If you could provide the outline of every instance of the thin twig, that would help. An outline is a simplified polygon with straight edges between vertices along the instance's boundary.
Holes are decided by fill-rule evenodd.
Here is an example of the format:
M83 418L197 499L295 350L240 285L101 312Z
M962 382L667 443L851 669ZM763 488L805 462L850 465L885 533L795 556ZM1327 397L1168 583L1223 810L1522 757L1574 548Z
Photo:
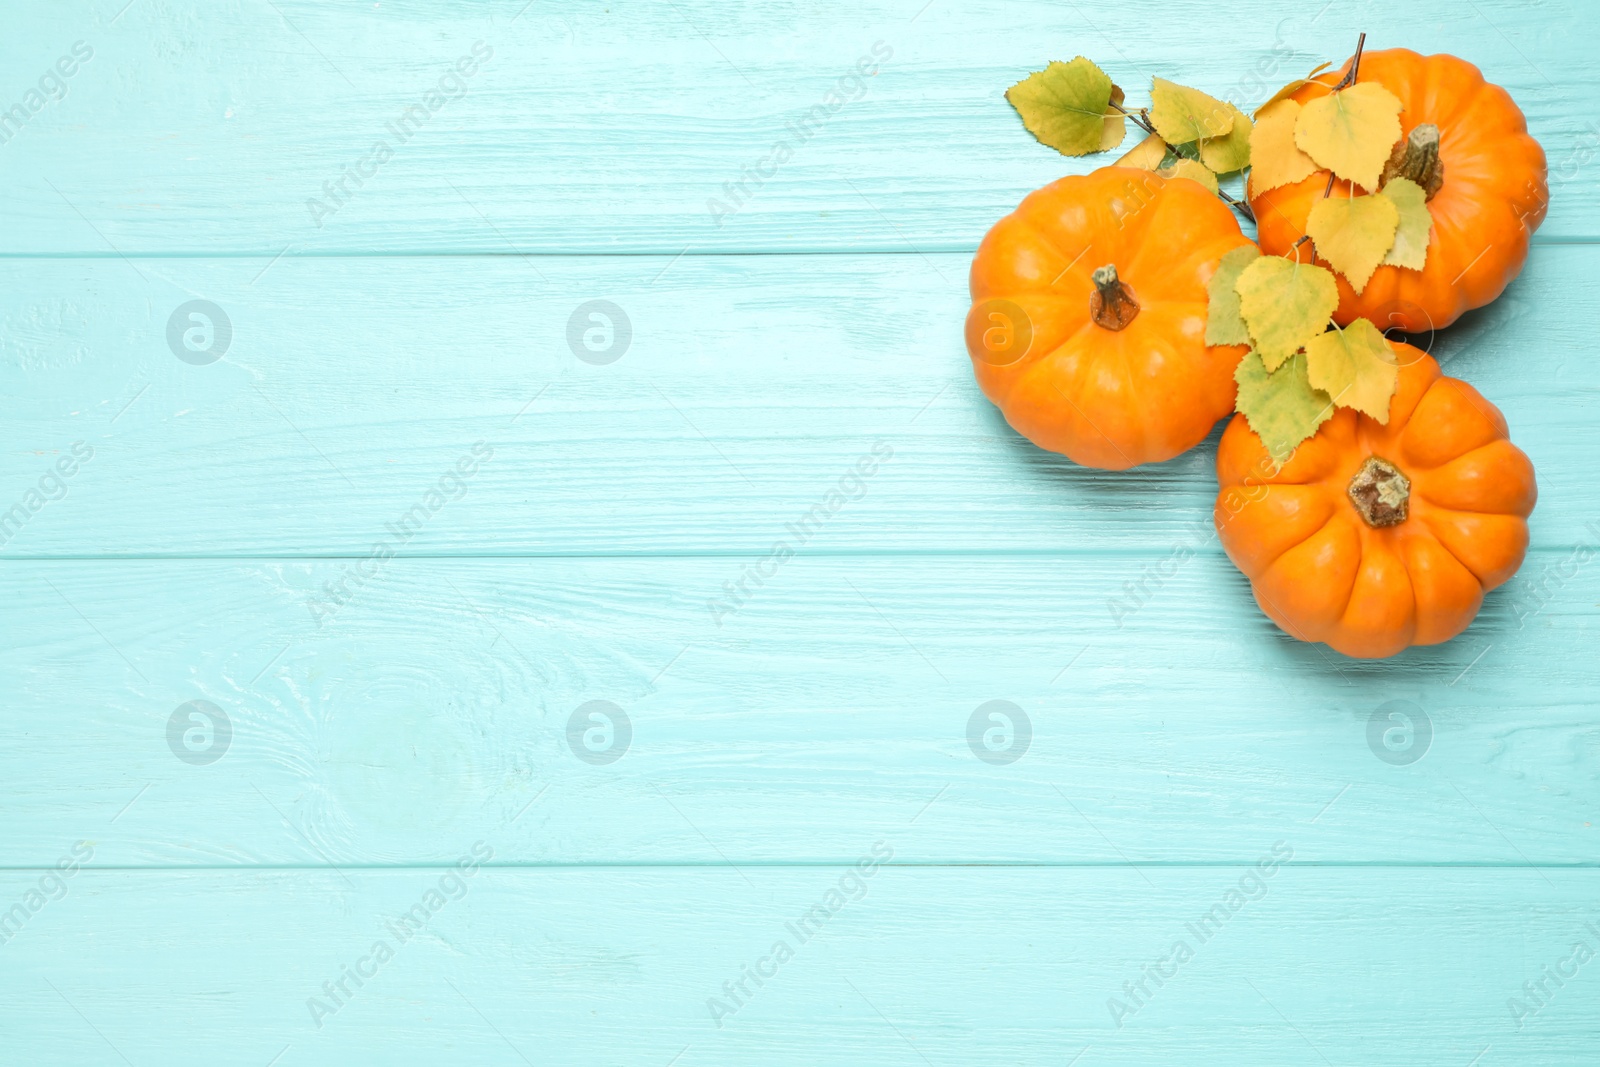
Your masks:
M1352 60L1350 69L1339 82L1333 87L1332 92L1337 92L1355 83L1357 77L1366 35L1363 31L1359 36L1358 45Z
M1234 199L1227 193L1219 188L1218 195L1227 203L1232 207L1237 210L1248 220L1252 222L1256 221L1255 217L1252 210L1246 202Z
M1156 131L1148 118L1148 109L1142 107L1137 113L1129 111L1119 104L1113 102L1109 105L1150 135L1156 135ZM1253 212L1247 203L1234 199L1225 192L1219 189L1217 195L1252 223L1256 221ZM1166 145L1180 158L1198 159L1198 152L1193 156L1185 156L1177 146Z
M1364 48L1366 33L1362 32L1358 39L1358 44L1351 62L1350 68L1344 76L1333 88L1331 92L1337 92L1355 83ZM1331 198L1335 177L1331 170L1324 190L1323 199Z
M1154 134L1155 130L1146 117L1144 109L1141 109L1139 113L1130 112L1119 104L1113 103L1109 105L1149 134Z

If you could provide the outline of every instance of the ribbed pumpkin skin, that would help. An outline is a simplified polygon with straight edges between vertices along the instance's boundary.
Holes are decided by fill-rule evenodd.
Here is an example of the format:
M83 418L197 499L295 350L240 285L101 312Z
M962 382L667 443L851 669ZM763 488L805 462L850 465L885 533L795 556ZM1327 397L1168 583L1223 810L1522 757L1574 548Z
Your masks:
M1222 436L1217 459L1219 490L1214 516L1222 546L1250 582L1259 606L1284 631L1300 640L1323 642L1351 657L1388 657L1412 645L1438 644L1459 634L1475 618L1485 593L1508 580L1522 564L1529 538L1527 520L1538 497L1534 470L1527 456L1509 442L1503 415L1467 383L1442 375L1435 360L1410 345L1395 344L1402 365L1388 425L1342 407L1275 472L1266 450L1241 414ZM1411 481L1409 516L1396 526L1369 527L1346 492L1367 457L1375 455L1395 464Z
M974 304L967 318L966 339L978 384L1011 425L1039 447L1064 454L1082 465L1115 470L1169 459L1198 444L1235 403L1234 371L1245 347L1204 345L1208 281L1224 253L1248 243L1227 205L1189 178L1168 180L1142 169L1107 167L1088 175L1065 177L1033 193L987 233L971 266L970 288ZM1137 317L1121 331L1108 330L1090 319L1091 273L1112 264L1141 304ZM998 365L984 347L991 319L986 301L1008 300L1024 312L1032 328L1032 343L1016 361Z
M1341 301L1333 318L1341 325L1366 317L1380 327L1419 333L1451 324L1465 311L1491 303L1523 268L1532 234L1545 218L1548 197L1546 155L1527 131L1525 117L1505 89L1485 81L1477 66L1451 55L1424 56L1402 48L1365 53L1360 64L1358 82L1378 82L1400 98L1402 136L1424 122L1439 126L1443 185L1428 204L1434 227L1423 271L1380 265L1359 296L1342 276L1337 277ZM1327 187L1328 171L1320 170L1298 183L1278 187L1249 198L1258 222L1260 248L1265 254L1284 255L1303 234L1308 213ZM1301 105L1323 95L1344 73L1325 73L1291 95ZM1351 196L1351 183L1335 180L1332 196Z

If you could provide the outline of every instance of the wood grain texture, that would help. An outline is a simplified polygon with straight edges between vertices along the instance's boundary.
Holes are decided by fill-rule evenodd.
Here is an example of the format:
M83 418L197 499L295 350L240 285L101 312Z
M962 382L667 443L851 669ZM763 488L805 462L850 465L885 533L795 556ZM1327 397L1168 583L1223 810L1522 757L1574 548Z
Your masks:
M1239 890L1244 868L1134 871L879 867L801 942L787 927L837 890L848 869L478 871L457 900L438 889L445 871L79 872L0 952L0 1019L17 1062L91 1064L346 1064L351 1062L525 1064L960 1064L1077 1063L1087 1065L1375 1064L1506 1062L1585 1067L1593 1062L1592 960L1558 990L1541 969L1571 962L1576 941L1595 947L1597 871L1335 869L1283 866ZM793 954L717 1028L706 1002L758 964L773 973L775 941L787 940ZM307 1001L358 964L370 975L317 1028ZM432 891L440 894L424 932L401 944L390 926ZM1138 979L1152 995L1118 1029L1107 1003ZM1508 1003L1536 979L1553 995L1518 1028ZM1201 942L1188 928L1234 892L1239 906ZM3 881L6 894L25 892L38 877L17 871ZM1293 838L1261 840L1258 856L1298 848ZM1142 972L1165 956L1168 979L1158 989ZM1172 972L1176 941L1188 943L1193 956ZM111 914L122 920L90 937L82 931ZM372 945L387 942L393 957L378 965ZM857 855L869 856L875 840L864 832Z
M22 632L38 635L0 653L0 673L14 681L2 713L22 728L0 736L0 766L8 767L7 863L48 863L65 840L92 836L104 862L122 866L442 862L465 836L493 836L503 860L522 863L774 863L848 860L862 833L894 834L903 861L1084 864L1240 861L1265 838L1293 833L1301 858L1318 862L1593 863L1600 732L1593 720L1600 575L1567 552L1541 552L1456 642L1364 663L1288 639L1260 614L1234 567L1221 557L791 559L735 606L721 587L741 570L738 560L389 560L335 609L325 586L353 572L346 561L115 561L6 564L0 590ZM196 698L214 702L232 722L232 747L212 766L185 765L168 746L168 716ZM572 714L591 700L613 701L632 723L631 741L611 765L585 764L567 735ZM1031 742L1010 765L979 761L968 722L991 699L1015 702L1031 723ZM1392 700L1409 701L1432 726L1409 766L1385 763L1372 746L1370 719Z
M1594 24L1574 0L1336 0L1295 11L1251 0L1214 12L1180 0L1129 0L1114 9L1042 0L815 0L758 4L387 0L373 4L70 0L8 7L0 56L0 376L0 1061L33 1064L1009 1064L1584 1065L1594 1062L1593 961L1557 986L1579 940L1600 951L1596 853L1600 609L1595 275L1600 267ZM1156 72L1249 106L1322 59L1341 60L1364 29L1370 45L1462 54L1514 94L1550 157L1553 202L1526 271L1501 300L1431 340L1434 353L1501 407L1540 475L1529 562L1458 641L1377 664L1349 661L1276 632L1209 537L1214 439L1177 461L1124 475L1085 471L1025 444L975 390L960 340L969 258L983 232L1033 188L1108 160L1061 158L1025 134L1001 93L1048 59L1096 57L1137 102ZM190 364L168 346L173 311L194 299L220 305L233 332L220 362ZM632 331L620 359L588 363L568 344L575 313L592 299L618 304ZM720 220L709 207L838 89L851 97ZM384 160L372 146L481 42L476 69ZM708 1005L788 936L796 955L718 1027ZM380 939L396 954L317 1023L309 1005ZM996 700L1027 714L1027 749L1009 764L982 741ZM183 707L202 699L228 716L227 752L206 749ZM1195 955L1153 993L1144 973L1184 938ZM803 944L788 926L820 902L838 913ZM591 734L593 701L611 701L631 731ZM402 944L389 924L421 904L428 926ZM846 870L878 846L894 855L857 882ZM494 853L470 879L452 866L479 846ZM1293 853L1269 878L1248 876L1276 848Z
M475 2L136 4L117 17L116 4L78 1L16 6L1 44L8 106L78 40L95 53L0 151L8 198L0 252L49 254L451 252L911 251L966 250L1029 190L1116 157L1064 158L1029 137L1002 97L1006 88L1049 60L1089 54L1142 103L1155 73L1252 106L1320 61L1345 59L1364 29L1373 48L1402 44L1463 55L1512 92L1548 153L1556 180L1544 239L1600 238L1600 130L1590 118L1600 87L1583 5L1559 0L1412 0L1401 17L1378 0L1337 0L1292 11L1266 0L1230 4L1227 17L1201 17L1163 0L1131 0L1112 11L1034 0L834 0L756 5ZM480 39L494 54L403 142L387 128L428 96ZM707 206L741 181L750 192L735 212L720 217ZM853 80L876 45L891 52L871 79ZM788 132L841 91L838 110L810 118L807 138ZM778 165L773 146L787 138L794 155ZM386 138L394 155L378 164L373 146ZM307 201L343 204L318 219Z
M525 262L502 257L138 261L142 277L119 260L0 262L1 388L10 399L0 435L0 471L14 503L76 439L96 449L61 499L49 503L0 548L0 556L363 555L481 440L495 451L460 493L395 550L408 555L698 553L761 557L879 445L894 452L811 539L808 552L1165 553L1206 531L1215 495L1214 440L1173 461L1121 474L1089 470L1027 444L977 391L961 339L967 255L933 256L596 257ZM1600 298L1588 281L1600 267L1600 248L1543 247L1504 298L1432 339L1433 352L1502 409L1537 470L1542 498L1531 525L1535 545L1558 547L1594 542L1600 442L1592 413L1600 383L1590 351ZM221 362L196 367L174 357L165 336L172 311L197 297L218 303L233 322L233 340ZM616 362L596 366L576 358L567 343L567 320L589 299L613 300L631 320L632 341Z

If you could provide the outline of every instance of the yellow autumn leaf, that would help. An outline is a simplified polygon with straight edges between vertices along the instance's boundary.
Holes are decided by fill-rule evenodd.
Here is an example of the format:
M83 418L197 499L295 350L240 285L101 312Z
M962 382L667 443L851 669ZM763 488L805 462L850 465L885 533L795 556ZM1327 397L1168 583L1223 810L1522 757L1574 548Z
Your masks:
M1361 293L1375 270L1394 243L1399 222L1399 213L1394 203L1381 193L1368 196L1332 197L1318 199L1309 212L1305 231L1314 241L1318 255L1344 276L1356 293Z
M1337 405L1355 409L1387 425L1391 399L1398 381L1398 358L1383 334L1367 319L1357 319L1342 330L1337 327L1311 340L1306 346L1306 361L1309 384L1325 392Z
M1208 283L1208 313L1205 340L1206 345L1250 344L1248 330L1240 314L1240 303L1236 287L1239 276L1246 266L1260 256L1259 248L1252 243L1232 250L1221 257L1217 269Z
M1205 186L1213 193L1220 191L1216 175L1200 163L1190 159L1180 158L1170 165L1159 169L1157 173L1164 178L1185 178L1193 180Z
M1157 77L1153 81L1149 119L1166 142L1175 145L1197 141L1206 137L1218 137L1229 133L1233 125L1233 108L1204 93Z
M1425 264L1432 222L1423 188L1412 180L1397 176L1389 181L1380 194L1390 200L1398 211L1399 223L1393 244L1382 263L1420 271Z
M1302 106L1291 100L1282 100L1259 111L1250 138L1250 188L1253 195L1258 195L1270 189L1304 180L1317 170L1315 162L1295 145L1294 128Z
M1296 354L1274 371L1269 372L1258 353L1252 351L1243 358L1235 372L1237 387L1237 407L1276 463L1286 464L1296 448L1333 414L1335 406L1327 394L1314 388L1308 380L1305 355Z
M1268 108L1296 92L1332 64L1324 61L1315 68L1303 78L1293 80L1278 90L1275 94L1253 112L1258 119Z
M1051 62L1044 70L1033 73L1007 90L1006 97L1018 113L1027 129L1042 143L1068 156L1086 155L1112 147L1121 140L1122 123L1120 115L1115 116L1116 141L1109 145L1113 115L1108 114L1116 89L1107 75L1090 60L1080 56L1069 62Z
M1100 151L1108 151L1120 145L1126 136L1126 118L1121 108L1125 98L1124 90L1113 83L1106 111L1103 116L1103 127Z
M1304 105L1296 121L1295 145L1315 161L1341 178L1368 189L1377 189L1382 169L1401 133L1398 116L1402 106L1400 100L1389 90L1374 82L1356 84Z
M1200 139L1198 147L1201 162L1209 169L1219 174L1231 173L1242 169L1250 163L1252 124L1250 118L1230 104L1224 104L1232 111L1233 125L1229 133L1223 136Z
M1161 164L1167 153L1167 145L1158 134L1152 133L1141 141L1131 150L1115 161L1114 165L1132 167L1148 170L1156 170Z
M1339 300L1337 287L1332 273L1321 267L1275 256L1261 256L1243 269L1237 284L1241 314L1267 371L1274 371L1312 338L1323 331Z

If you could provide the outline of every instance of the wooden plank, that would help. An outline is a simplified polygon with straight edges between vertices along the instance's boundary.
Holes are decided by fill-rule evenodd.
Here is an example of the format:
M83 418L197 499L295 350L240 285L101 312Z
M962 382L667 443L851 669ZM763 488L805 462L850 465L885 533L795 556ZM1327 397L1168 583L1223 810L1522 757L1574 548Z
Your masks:
M5 557L364 554L445 479L452 500L395 549L406 554L763 554L843 482L850 497L806 546L817 552L1153 552L1191 541L1211 522L1214 440L1169 463L1122 474L1086 470L1021 440L976 389L961 339L968 256L689 256L519 260L503 257L138 260L139 274L118 260L0 261L1 383L9 413L0 430L0 483L14 504L80 439L95 456L0 548ZM1435 338L1433 351L1503 409L1538 471L1542 497L1531 526L1535 544L1556 548L1585 542L1600 481L1600 435L1592 415L1600 390L1590 337L1600 298L1586 281L1600 268L1600 248L1542 247L1506 297ZM175 357L166 334L175 310L198 298L221 306L233 330L222 360L198 367ZM599 298L622 306L631 328L629 346L610 364L585 363L567 344L568 324L579 307ZM459 487L452 472L478 441L494 451ZM864 458L878 467L858 485L852 472Z
M1596 296L1600 252L1592 31L1571 0L1418 0L1386 41L1370 9L1313 7L1287 16L1262 0L1198 21L1166 0L1132 0L1107 13L1043 0L816 0L802 5L273 0L265 5L65 1L11 6L0 113L42 91L19 133L0 127L0 510L21 503L26 521L0 528L0 1046L6 1063L1592 1063L1596 1018ZM1034 144L1000 93L1030 66L1082 52L1100 59L1137 99L1149 74L1162 73L1248 103L1354 39L1460 52L1513 91L1549 152L1555 180L1550 218L1525 278L1435 343L1449 370L1478 384L1535 459L1543 496L1525 569L1458 641L1379 664L1345 660L1280 635L1253 607L1246 584L1207 539L1214 441L1163 468L1119 476L1078 470L1013 435L972 386L958 338L970 249L1027 190L1100 161L1067 161ZM718 221L707 206L882 41L881 67L748 201ZM477 67L451 99L318 226L307 207L482 40ZM217 363L170 346L175 309L215 301L230 317L229 350ZM623 307L631 341L616 361L585 360L570 346L589 300ZM846 503L789 558L769 553L841 490ZM767 961L780 938L795 956L737 1001L726 985ZM984 730L1027 714L1026 750L995 753ZM80 40L92 54L57 91L41 80ZM1194 955L1152 991L1145 976L1181 939ZM1258 87L1239 81L1252 61L1277 61ZM345 967L381 968L351 991Z
M1596 951L1596 871L1278 867L1149 870L876 868L865 878L854 868L479 870L469 877L452 870L157 872L80 870L0 951L0 1022L16 1062L311 1065L359 1062L506 1064L974 1064L1323 1063L1407 1067L1420 1063L1518 1062L1581 1066L1594 1062L1593 962L1577 962L1574 945ZM740 979L749 993L717 1027L707 1003ZM38 888L38 872L6 872L3 900ZM1133 1003L1123 984L1138 982L1150 994L1116 1026L1109 1002ZM1260 840L1249 863L1294 851L1298 837ZM1519 1020L1511 1003L1529 1004L1523 982L1543 982L1547 997ZM402 942L394 930L408 911L425 927ZM873 836L863 832L854 855L872 859ZM769 973L759 987L742 975L756 966ZM312 998L333 1010L313 1023ZM1545 973L1557 966L1569 975L1559 987ZM1159 987L1145 973L1158 965L1167 975ZM366 972L358 987L343 968Z
M0 251L12 254L479 252L882 251L971 250L988 227L1033 188L1116 158L1065 159L1031 139L1003 99L1004 89L1049 59L1091 54L1141 102L1155 73L1252 105L1321 60L1343 60L1364 28L1373 47L1400 45L1464 55L1514 94L1547 152L1556 183L1544 238L1600 238L1600 130L1590 116L1600 85L1580 5L1546 0L1530 18L1525 0L1429 0L1408 4L1402 26L1376 11L1312 4L1293 14L1272 0L1238 0L1223 19L1185 19L1178 31L1167 2L1129 0L1110 15L1042 0L878 0L728 7L719 3L526 5L525 0L329 4L308 0L230 6L140 3L119 12L96 0L24 5L9 17L0 55L11 74L2 104L40 105L0 149L8 193ZM61 57L73 76L38 87ZM94 52L86 63L70 55L75 42ZM436 109L417 119L443 81Z
M1321 862L1594 863L1599 581L1590 553L1540 552L1459 640L1382 662L1355 662L1284 637L1256 610L1242 577L1220 556L792 558L725 615L707 609L745 565L734 559L387 560L354 585L349 561L10 561L0 573L15 637L2 652L0 775L7 784L5 864L50 863L64 840L95 839L101 862L121 866L447 862L463 839L492 838L504 859L525 864L847 861L863 834L894 834L901 858L919 862L1238 862L1265 840L1292 833L1301 858ZM181 740L195 699L223 709L232 735ZM982 709L1012 701L1031 725L1025 747ZM628 731L589 717L596 700ZM344 605L328 599L333 582L346 582ZM1417 728L1387 714L1407 708Z

